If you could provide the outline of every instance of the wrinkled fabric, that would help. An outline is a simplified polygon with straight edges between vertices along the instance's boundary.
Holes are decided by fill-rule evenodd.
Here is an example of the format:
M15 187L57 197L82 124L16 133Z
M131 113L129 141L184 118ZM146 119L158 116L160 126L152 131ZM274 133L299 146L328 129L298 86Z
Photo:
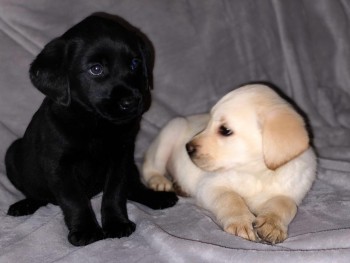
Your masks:
M212 262L348 262L350 257L350 32L350 2L346 0L320 0L316 1L298 0L186 0L169 1L155 0L100 0L53 1L37 0L0 0L0 262ZM144 117L135 155L137 162L141 164L144 152L164 124L174 116L207 112L219 98L241 84L260 81L272 83L296 103L307 118L319 158L319 168L317 180L299 208L297 216L290 225L289 238L281 244L273 245L250 242L223 232L216 223L212 214L195 205L194 200L182 198L175 207L161 211L155 211L136 203L128 202L129 217L137 224L136 232L127 238L103 240L84 247L73 247L67 240L68 233L60 208L51 204L41 208L33 215L15 218L6 215L8 206L24 197L12 186L5 175L4 156L9 144L23 134L33 114L44 97L30 84L28 73L30 63L46 43L88 15L97 11L103 11L121 16L145 33L153 43L156 53L154 76L153 105ZM91 201L99 219L101 194Z

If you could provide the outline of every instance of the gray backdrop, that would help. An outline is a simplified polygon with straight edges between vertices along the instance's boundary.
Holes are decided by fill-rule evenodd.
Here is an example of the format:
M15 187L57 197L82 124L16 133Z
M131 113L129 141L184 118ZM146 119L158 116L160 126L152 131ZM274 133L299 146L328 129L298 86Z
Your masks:
M141 0L108 0L104 1L82 0L71 1L27 0L0 0L0 262L225 262L267 262L347 262L350 257L350 8L350 1L346 0L230 0ZM83 248L77 248L70 245L66 238L67 232L60 209L56 206L50 205L39 209L34 215L16 218L5 216L8 206L23 197L7 180L3 160L6 149L13 140L22 135L33 114L40 104L43 97L30 83L28 76L29 64L46 43L91 13L98 11L103 11L119 15L144 32L153 42L156 52L154 75L153 106L143 119L142 130L138 138L136 158L140 164L144 151L161 127L173 116L205 112L222 96L240 84L255 81L268 81L275 84L296 102L308 117L319 156L318 178L311 191L300 207L297 216L290 226L289 237L285 242L274 246L249 242L223 232L216 224L211 214L196 206L192 199L183 199L173 208L162 211L154 211L136 203L128 203L130 218L137 223L137 231L128 238L103 240ZM92 200L96 214L100 217L100 195Z

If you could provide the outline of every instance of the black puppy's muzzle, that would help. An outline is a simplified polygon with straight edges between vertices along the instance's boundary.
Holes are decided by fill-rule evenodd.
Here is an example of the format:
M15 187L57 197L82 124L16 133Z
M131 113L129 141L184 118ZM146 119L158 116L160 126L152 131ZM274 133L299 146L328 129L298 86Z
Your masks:
M144 103L144 96L139 90L127 87L119 87L114 90L112 94L113 108L111 112L114 116L118 118L125 119L136 117L141 115L144 111L145 106Z
M98 113L104 118L114 123L122 123L130 120L137 117L141 116L145 111L145 107L147 107L147 97L139 91L139 90L123 86L116 86L111 93L98 103L96 108Z
M137 110L140 106L141 102L141 97L139 96L128 96L130 97L125 97L120 99L118 103L119 108L123 111L133 111Z

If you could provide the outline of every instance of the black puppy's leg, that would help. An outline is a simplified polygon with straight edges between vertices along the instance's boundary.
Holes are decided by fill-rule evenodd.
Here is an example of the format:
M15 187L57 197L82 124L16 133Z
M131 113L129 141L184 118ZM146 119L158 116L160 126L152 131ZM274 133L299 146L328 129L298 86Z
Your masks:
M7 214L11 216L23 216L32 214L42 206L44 206L49 202L35 200L33 199L27 198L13 204L9 207Z
M18 139L13 142L7 151L5 156L6 172L8 178L15 187L19 190L23 192L22 182L22 178L19 169L22 165L21 159L22 149L22 143L23 139ZM13 204L9 207L7 214L11 216L21 216L33 214L34 212L42 206L44 206L49 202L35 200L30 198L27 198Z
M76 246L84 246L102 239L103 235L102 231L97 221L89 199L81 189L80 187L73 178L62 178L59 184L55 186L56 190L55 194L57 201L63 212L65 221L69 231L68 238L70 243Z
M132 166L132 172L130 175L128 184L129 188L128 195L128 199L145 205L153 209L163 209L174 206L178 200L178 198L174 192L155 191L146 187L140 180L139 171L134 163Z
M104 189L101 212L102 218L102 227L106 238L113 238L115 237L119 238L131 235L135 231L136 227L135 223L134 223L128 219L127 209L126 204L127 200L127 196L126 189L127 191L126 178L126 169L125 160L119 160L119 164L118 162L113 160L114 163L112 164L107 176Z
M21 152L22 143L23 139L20 138L13 142L8 149L5 156L6 174L11 183L19 190L23 192L22 186L21 183L21 174L19 170L19 169L22 165L21 160L21 156L22 150Z

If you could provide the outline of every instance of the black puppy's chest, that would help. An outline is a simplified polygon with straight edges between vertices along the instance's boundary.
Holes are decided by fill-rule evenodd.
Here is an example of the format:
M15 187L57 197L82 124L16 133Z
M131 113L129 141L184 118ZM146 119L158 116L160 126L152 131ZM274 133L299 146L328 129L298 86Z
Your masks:
M74 151L73 155L67 157L72 159L71 160L73 168L73 173L80 185L85 191L89 196L95 195L101 191L103 187L107 174L113 162L115 161L112 154L106 149L107 145L104 140L91 139L90 141L86 141L83 146L80 147Z
M79 139L79 143L75 144L75 149L72 153L75 155L74 159L78 160L77 164L78 163L85 163L89 166L94 167L101 167L108 166L117 156L120 148L122 147L120 143L114 138L106 135L102 135L98 136L94 135L95 136L83 136Z
M116 128L112 128L106 129L106 127L100 126L96 126L81 136L76 148L72 157L74 161L75 173L78 178L78 180L89 195L94 195L101 191L104 185L107 173L114 172L113 176L118 176L118 171L112 171L112 167L123 158L125 158L125 149L128 144L128 140L121 131Z
M126 147L126 145L130 144L130 137L134 137L132 131L127 131L111 125L97 125L91 128L86 132L85 131L85 135L81 136L82 140L80 143L82 149L92 158L101 159L101 158L106 160L110 158L116 157L122 154L122 149Z

